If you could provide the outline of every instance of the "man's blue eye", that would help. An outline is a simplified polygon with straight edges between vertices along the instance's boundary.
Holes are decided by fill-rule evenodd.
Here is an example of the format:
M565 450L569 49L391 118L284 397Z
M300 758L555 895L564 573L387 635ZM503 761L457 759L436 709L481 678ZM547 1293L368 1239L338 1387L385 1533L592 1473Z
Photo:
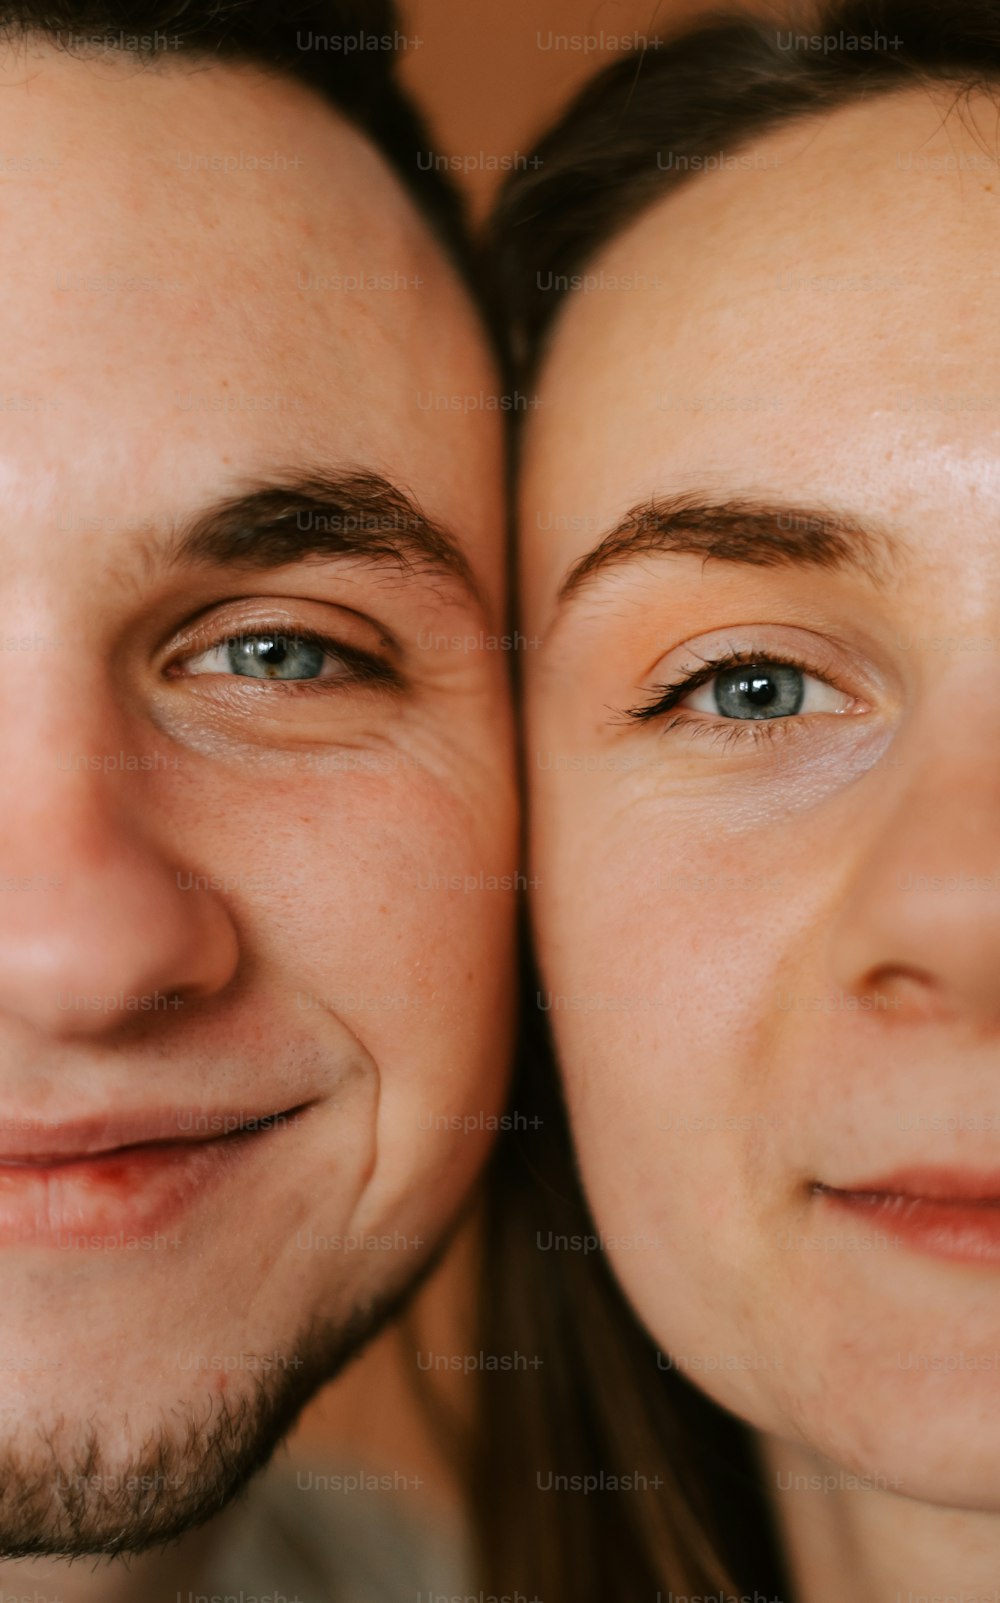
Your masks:
M352 653L334 643L281 631L264 629L241 635L233 635L188 658L182 667L185 675L234 675L245 678L291 682L326 681L359 676L359 664L352 661Z
M260 634L239 637L226 643L225 649L228 665L233 673L245 677L290 680L317 678L322 672L327 653L319 646L311 641L295 637L272 634Z

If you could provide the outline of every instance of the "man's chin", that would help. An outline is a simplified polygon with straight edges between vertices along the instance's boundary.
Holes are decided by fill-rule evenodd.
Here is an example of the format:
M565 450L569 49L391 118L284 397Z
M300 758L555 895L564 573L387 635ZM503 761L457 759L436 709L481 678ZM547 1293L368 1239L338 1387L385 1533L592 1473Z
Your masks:
M310 1398L372 1337L394 1310L384 1304L355 1316L347 1328L315 1323L287 1352L273 1351L260 1371L246 1365L228 1374L222 1391L218 1372L194 1374L202 1389L189 1388L183 1399L164 1395L158 1404L158 1422L143 1427L141 1444L128 1450L121 1444L138 1439L135 1421L126 1411L115 1417L89 1411L76 1420L57 1407L19 1419L15 1431L0 1439L0 1559L135 1554L166 1544L221 1512L270 1458ZM150 1360L150 1382L155 1385L155 1361Z

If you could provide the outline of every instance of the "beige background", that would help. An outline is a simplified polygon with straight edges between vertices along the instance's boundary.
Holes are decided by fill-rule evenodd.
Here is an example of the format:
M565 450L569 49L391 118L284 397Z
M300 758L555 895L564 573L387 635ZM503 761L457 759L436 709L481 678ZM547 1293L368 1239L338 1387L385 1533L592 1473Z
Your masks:
M617 58L615 49L596 52L548 47L549 36L621 36L669 31L695 13L709 9L704 0L583 0L440 0L404 0L400 7L407 35L423 41L407 52L404 79L430 119L430 129L440 152L458 155L529 153L533 141L578 89L604 62ZM481 215L497 177L485 171L458 177Z

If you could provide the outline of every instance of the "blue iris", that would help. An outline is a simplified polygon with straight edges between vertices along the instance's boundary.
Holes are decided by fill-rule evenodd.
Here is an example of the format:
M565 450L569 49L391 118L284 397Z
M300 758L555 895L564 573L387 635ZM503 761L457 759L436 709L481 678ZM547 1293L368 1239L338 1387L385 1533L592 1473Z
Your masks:
M741 719L766 719L794 715L801 709L805 692L804 676L801 670L790 665L762 663L739 666L719 672L714 681L714 696L719 713L725 717Z
M237 675L248 677L290 680L305 679L318 677L324 664L325 654L320 646L310 641L295 637L266 634L239 637L226 643L229 668Z

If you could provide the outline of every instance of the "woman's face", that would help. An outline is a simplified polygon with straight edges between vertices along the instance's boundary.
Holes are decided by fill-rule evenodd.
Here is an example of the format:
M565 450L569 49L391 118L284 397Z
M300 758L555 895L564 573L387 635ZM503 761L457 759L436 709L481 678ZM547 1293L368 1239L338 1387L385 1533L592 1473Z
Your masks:
M907 92L775 132L667 196L594 260L559 321L528 426L521 506L527 672L528 755L541 997L556 1036L588 1198L615 1274L663 1353L719 1401L758 1427L909 1495L982 1507L996 1502L1000 1374L1000 323L996 317L1000 239L994 108L983 101L948 116L949 97Z

